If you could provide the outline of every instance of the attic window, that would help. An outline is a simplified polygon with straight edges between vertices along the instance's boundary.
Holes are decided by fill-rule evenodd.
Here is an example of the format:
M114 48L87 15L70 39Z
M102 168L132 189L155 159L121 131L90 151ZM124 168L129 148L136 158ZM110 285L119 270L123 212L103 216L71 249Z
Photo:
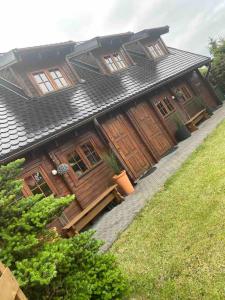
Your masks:
M54 89L51 83L44 72L42 72L34 74L34 78L39 87L43 94L53 91Z
M147 47L151 55L154 59L161 57L165 55L165 53L160 43L159 42L155 42L157 43L149 45Z
M52 69L44 70L39 72L33 73L33 77L35 81L42 93L42 94L46 94L50 92L58 90L66 87L69 85L67 81L63 75L59 68L54 68L56 69Z
M111 72L115 72L120 70L126 68L127 66L125 59L122 54L118 53L119 52L114 52L114 53L104 56L104 60L108 68Z
M60 88L67 87L68 85L62 74L59 69L55 69L50 71L51 76L53 79L58 88Z

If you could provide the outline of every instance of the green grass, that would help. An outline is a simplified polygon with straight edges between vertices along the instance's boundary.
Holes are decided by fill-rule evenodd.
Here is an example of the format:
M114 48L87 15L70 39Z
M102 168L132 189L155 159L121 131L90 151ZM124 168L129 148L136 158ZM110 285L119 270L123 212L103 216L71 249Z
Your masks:
M131 290L131 299L225 299L225 121L206 140L191 156L174 176L169 179L162 190L157 193L113 246L111 251L116 254L120 265L128 278Z

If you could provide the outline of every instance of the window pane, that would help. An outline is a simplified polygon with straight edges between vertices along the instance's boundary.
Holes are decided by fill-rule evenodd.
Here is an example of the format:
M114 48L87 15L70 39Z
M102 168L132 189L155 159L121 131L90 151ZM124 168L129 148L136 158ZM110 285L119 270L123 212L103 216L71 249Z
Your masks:
M55 71L57 76L59 77L63 77L60 71L58 70Z
M25 178L25 181L30 189L33 195L34 194L42 194L42 193L46 196L47 196L53 193L52 192L48 185L45 181L43 177L40 172L36 172L29 176L30 177Z
M45 94L46 93L54 90L46 75L42 72L36 74L35 73L34 78L42 92Z
M156 105L158 109L162 115L163 116L165 117L168 113L167 109L166 109L161 101L159 101Z
M116 53L114 53L113 56L115 61L120 69L125 68L126 66L125 62L123 58L120 54Z
M48 196L52 194L52 192L46 182L40 186L41 189L43 194L47 197Z
M169 111L173 111L174 109L173 105L172 104L168 98L166 96L164 99L164 102Z
M186 99L187 100L191 98L192 97L187 87L184 86L181 88L184 95Z
M61 72L57 69L50 71L50 73L52 77L58 88L60 88L67 87L68 85L66 81Z
M157 52L156 52L154 47L152 46L148 46L149 51L153 58L157 58L158 56Z
M42 81L41 77L39 77L41 76L37 74L35 75L34 76L34 77L37 83L41 83Z
M41 172L37 172L33 174L33 176L35 180L38 184L40 184L44 182L44 180L41 174L39 173Z
M81 147L84 152L84 153L91 164L94 165L101 160L100 156L98 154L95 150L92 144L90 142L88 143L87 143L81 146Z
M118 70L117 66L113 61L111 57L107 56L104 57L106 64L112 73L113 72Z
M57 78L57 76L55 72L53 71L50 72L50 73L53 79Z
M74 153L69 156L68 161L70 165L78 177L82 175L88 168L87 167L81 158L76 151Z
M43 73L41 73L39 74L43 82L49 81L48 80L45 74Z
M47 88L44 83L41 83L39 86L41 90L44 94L49 92Z
M60 80L61 79L55 79L55 82L58 87L58 88L62 88L63 86L63 85Z
M36 182L33 176L30 176L25 179L27 184L28 184L29 188L33 189L34 187L35 189L36 183Z
M160 45L158 44L160 43L156 43L155 45L155 49L156 49L159 55L159 56L163 56L164 54L164 53Z
M54 90L50 82L46 82L45 84L47 89L49 92Z
M64 87L68 86L67 82L66 81L62 76L60 80L61 82Z
M40 188L38 186L37 188L32 190L32 194L34 195L38 194L42 194L42 192Z

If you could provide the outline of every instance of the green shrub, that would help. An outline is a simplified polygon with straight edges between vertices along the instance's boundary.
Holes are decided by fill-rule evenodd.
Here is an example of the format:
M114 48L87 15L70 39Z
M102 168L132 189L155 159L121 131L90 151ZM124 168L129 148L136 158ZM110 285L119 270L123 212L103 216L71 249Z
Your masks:
M117 266L114 258L112 254L99 252L102 242L93 239L93 232L89 231L68 239L61 238L54 230L47 229L46 225L52 221L56 216L60 214L63 208L73 200L73 196L58 198L52 196L46 197L42 195L35 195L28 198L21 197L21 191L22 181L13 179L19 175L22 162L20 159L5 166L0 167L0 260L8 266L13 271L25 293L30 299L47 300L57 300L61 299L65 300L108 299L121 299L125 293L126 289L126 282Z

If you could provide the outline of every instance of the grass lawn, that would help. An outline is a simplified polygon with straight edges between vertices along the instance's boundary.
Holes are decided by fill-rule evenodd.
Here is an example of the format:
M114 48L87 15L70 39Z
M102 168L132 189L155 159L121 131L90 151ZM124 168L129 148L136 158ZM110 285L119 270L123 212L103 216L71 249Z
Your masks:
M120 237L111 250L117 257L122 269L127 275L131 288L131 299L225 299L225 122L223 122L190 157L176 174L169 179L162 190L154 196L126 231Z

